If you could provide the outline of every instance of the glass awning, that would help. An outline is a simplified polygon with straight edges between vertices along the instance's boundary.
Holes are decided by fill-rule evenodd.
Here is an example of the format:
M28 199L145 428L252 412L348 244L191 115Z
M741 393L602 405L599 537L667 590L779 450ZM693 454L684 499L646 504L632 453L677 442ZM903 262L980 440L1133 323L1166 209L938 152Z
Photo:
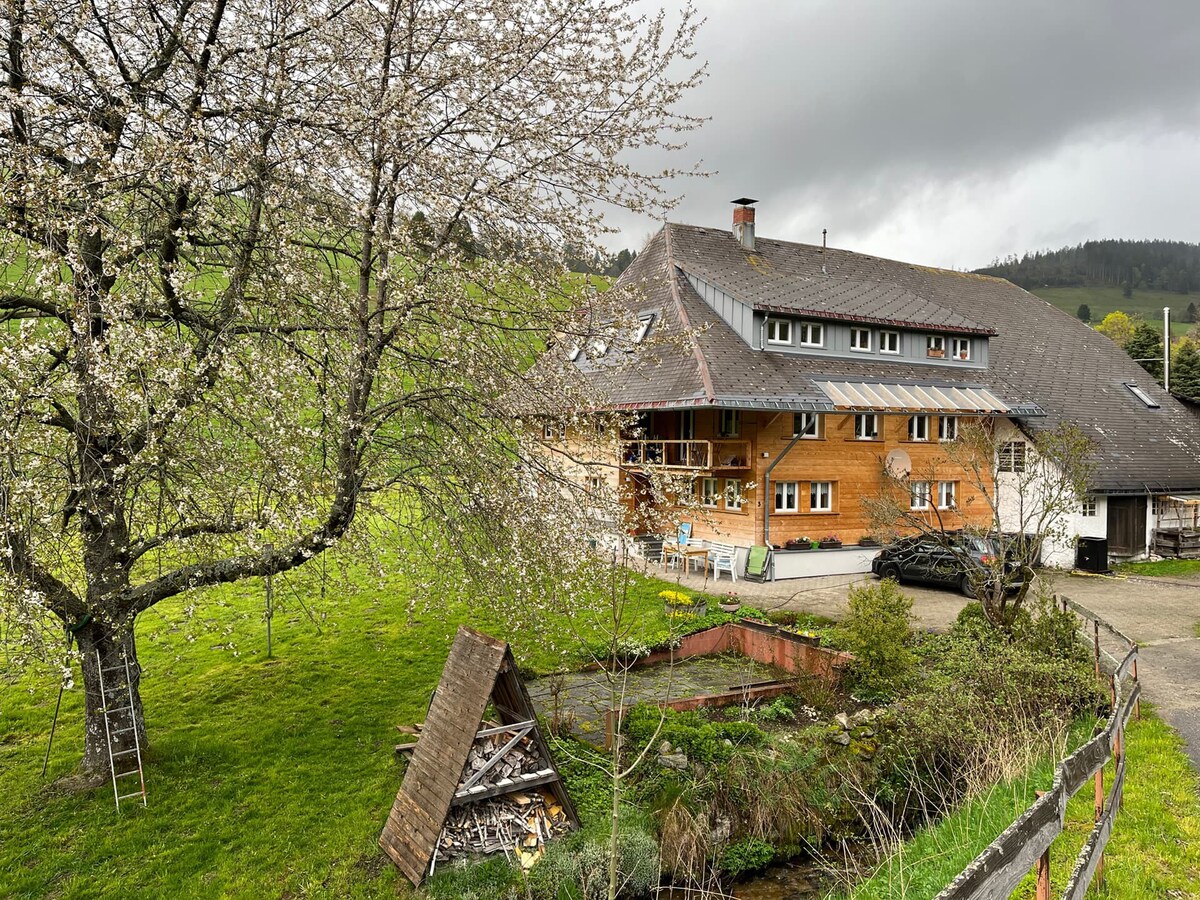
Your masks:
M986 388L961 386L906 384L871 382L813 381L823 391L838 410L951 413L958 414L992 414L1026 416L1043 415L1042 410L1033 404L1011 404L1002 400Z

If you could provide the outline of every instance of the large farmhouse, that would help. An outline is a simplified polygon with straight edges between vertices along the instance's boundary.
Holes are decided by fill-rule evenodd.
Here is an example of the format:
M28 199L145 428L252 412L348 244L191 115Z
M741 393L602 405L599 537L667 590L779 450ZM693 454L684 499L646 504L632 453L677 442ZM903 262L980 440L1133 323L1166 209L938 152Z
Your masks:
M668 224L652 240L621 279L633 287L643 331L691 334L689 341L655 351L650 365L614 366L595 353L574 353L579 370L602 390L606 407L639 413L639 429L629 435L611 479L630 489L653 467L690 474L703 515L694 523L696 537L748 547L835 534L848 546L871 530L862 501L881 490L882 460L899 455L911 466L913 506L940 510L943 523L981 515L986 504L972 502L960 470L944 464L944 443L955 440L965 421L984 421L1002 435L996 477L1022 469L1028 437L1064 421L1076 424L1093 443L1094 476L1062 538L1042 552L1046 563L1072 565L1075 536L1106 538L1110 555L1130 558L1148 553L1156 527L1171 524L1200 491L1200 433L1196 416L1107 338L1006 280L886 260L852 252L756 237L754 200L735 201L733 230ZM806 554L803 563L776 555L776 576L863 570L868 553Z

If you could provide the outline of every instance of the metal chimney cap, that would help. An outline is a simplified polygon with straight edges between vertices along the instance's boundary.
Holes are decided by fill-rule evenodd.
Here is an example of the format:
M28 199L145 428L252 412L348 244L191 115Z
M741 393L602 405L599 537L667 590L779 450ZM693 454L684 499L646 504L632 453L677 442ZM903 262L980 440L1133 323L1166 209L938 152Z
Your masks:
M758 202L757 200L749 198L743 197L730 201L731 203L743 206L749 206L754 204Z

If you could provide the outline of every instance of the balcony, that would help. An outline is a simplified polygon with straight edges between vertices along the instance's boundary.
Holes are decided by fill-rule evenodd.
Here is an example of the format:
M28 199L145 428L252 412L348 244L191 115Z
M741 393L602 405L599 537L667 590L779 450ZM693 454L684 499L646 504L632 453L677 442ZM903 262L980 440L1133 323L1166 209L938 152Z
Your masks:
M656 468L682 470L747 470L751 468L751 442L747 440L681 440L654 439L624 442L622 457L623 465L630 467Z

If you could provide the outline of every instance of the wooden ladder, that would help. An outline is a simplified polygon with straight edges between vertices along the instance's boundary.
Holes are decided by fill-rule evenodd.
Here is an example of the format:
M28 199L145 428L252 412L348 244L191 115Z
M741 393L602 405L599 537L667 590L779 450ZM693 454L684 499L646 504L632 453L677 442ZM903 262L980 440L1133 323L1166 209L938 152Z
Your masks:
M134 716L131 674L127 657L122 660L122 665L105 668L99 650L96 655L103 706L101 710L104 720L106 741L116 805L119 812L121 801L140 796L142 805L146 807L146 793L143 767L140 749L140 740ZM125 675L126 695L110 698L105 683L104 674L123 671ZM134 748L113 753L113 737L130 731L133 733ZM138 789L122 795L118 781L136 774L139 778ZM127 710L129 714L129 726L114 730L112 717L118 716ZM118 771L118 759L124 759L131 756L136 763L136 768Z

